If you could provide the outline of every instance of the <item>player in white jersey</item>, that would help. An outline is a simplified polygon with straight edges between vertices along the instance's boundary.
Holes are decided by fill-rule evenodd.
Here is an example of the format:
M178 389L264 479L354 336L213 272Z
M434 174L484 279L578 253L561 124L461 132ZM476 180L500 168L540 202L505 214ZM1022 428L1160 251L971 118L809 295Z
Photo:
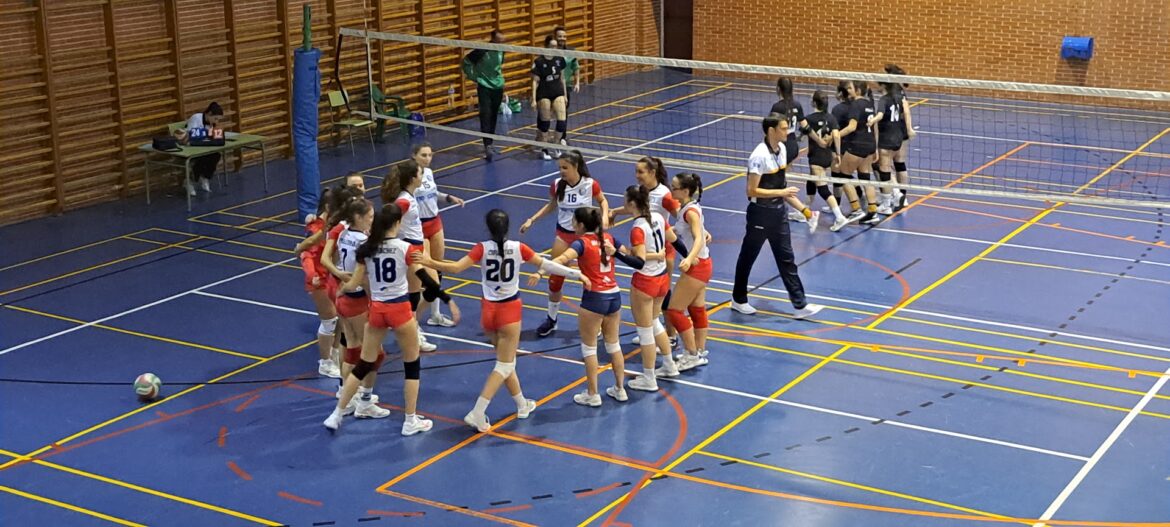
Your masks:
M609 218L609 205L599 183L590 176L587 163L578 150L562 153L558 160L560 178L550 187L550 200L520 227L520 233L524 234L536 220L553 211L557 211L556 237L550 252L550 258L556 258L566 250L577 238L573 224L573 216L577 209L591 207L600 207L603 221ZM560 302L562 298L563 277L553 276L549 279L549 297L547 318L537 330L538 336L543 337L550 335L557 329L557 320ZM608 227L608 221L603 227Z
M671 365L665 361L659 373L668 376L679 371L707 364L708 360L705 349L708 324L705 295L707 284L711 278L713 267L707 243L709 236L704 225L704 215L699 203L702 192L701 178L695 173L681 173L674 176L671 187L672 192L681 204L681 220L674 229L680 241L688 247L688 254L680 263L679 268L683 272L676 285L671 301L667 306L666 315L679 332L685 352L678 360L677 369L672 371ZM686 309L691 318L682 312Z
M456 196L442 192L438 189L431 167L433 159L433 148L428 142L421 142L412 147L412 158L422 169L422 180L419 187L414 193L420 213L424 237L428 244L429 255L436 260L443 260L445 256L445 234L442 220L439 214L441 205L464 205L464 200ZM426 324L432 326L453 327L455 322L443 315L440 310L441 303L432 302ZM435 281L441 285L442 273L435 275Z
M676 240L664 217L659 213L651 211L649 192L644 186L632 185L626 189L624 208L635 214L630 237L630 253L644 261L643 267L634 271L630 292L630 304L637 330L643 365L643 376L631 380L628 384L631 389L646 391L657 391L658 387L655 377L656 351L664 355L664 361L671 361L672 348L665 328L658 318L661 313L662 304L670 289L670 277L666 261L668 245Z
M423 252L428 250L423 230L421 210L414 193L421 186L423 170L418 163L411 159L398 164L384 180L381 190L383 205L396 204L402 213L401 224L396 237L410 243L412 252ZM441 300L450 307L453 322L459 321L459 311L449 295L442 291L436 280L437 275L419 266L413 265L408 275L409 285L409 298L412 310L416 313L429 311L429 305L437 299ZM419 331L420 340L419 345L423 352L435 351L436 346L428 342Z
M521 331L522 303L518 296L520 275L518 269L522 263L527 262L550 274L577 279L582 278L579 272L546 259L521 242L507 240L510 219L504 210L495 209L487 214L485 221L491 236L490 240L476 244L468 254L456 262L432 260L425 252L415 255L416 260L425 266L447 273L460 273L477 264L481 267L482 298L481 303L481 321L484 331L495 347L497 360L473 408L463 419L466 423L481 432L488 432L491 423L484 413L501 384L506 386L516 404L518 419L526 419L535 408L535 402L524 397L516 371L515 361Z
M402 213L396 205L391 204L382 208L374 217L369 236L358 248L355 255L357 263L353 273L341 288L341 292L351 292L363 289L368 292L371 303L359 360L346 378L338 405L323 424L335 432L340 426L344 409L357 391L360 383L370 374L377 371L384 356L381 346L388 330L393 330L403 358L404 374L404 401L405 418L401 433L407 436L432 429L432 422L417 415L417 402L421 367L418 344L418 326L410 306L408 295L408 254L414 252L410 243L397 238Z

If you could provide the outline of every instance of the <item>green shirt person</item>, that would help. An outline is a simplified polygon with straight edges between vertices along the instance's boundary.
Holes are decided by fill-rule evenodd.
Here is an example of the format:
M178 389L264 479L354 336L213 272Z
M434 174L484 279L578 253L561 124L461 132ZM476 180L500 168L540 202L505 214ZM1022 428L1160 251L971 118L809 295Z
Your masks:
M559 138L559 142L564 145L568 146L567 135L567 116L571 102L572 94L580 91L580 77L578 74L580 70L580 66L576 57L565 57L566 61L566 67L563 73L565 82L565 86L572 86L572 90L566 90L565 96L566 98L566 129L561 134ZM553 33L561 49L570 50L575 49L567 43L567 30L562 26L555 26Z
M467 79L476 82L479 110L480 132L490 134L495 134L501 104L503 100L505 83L502 70L505 54L501 51L475 49L466 55L462 62L462 70ZM484 137L484 158L490 162L495 154L499 154L499 150L493 146L493 139ZM505 38L502 32L496 28L491 35L490 42L496 44L505 44Z

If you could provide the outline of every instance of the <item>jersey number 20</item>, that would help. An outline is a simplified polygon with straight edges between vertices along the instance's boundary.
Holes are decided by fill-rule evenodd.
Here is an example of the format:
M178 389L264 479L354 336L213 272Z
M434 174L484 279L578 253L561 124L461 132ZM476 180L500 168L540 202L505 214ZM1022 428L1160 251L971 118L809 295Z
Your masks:
M504 259L500 260L492 259L486 261L486 280L496 282L501 282L505 283L510 282L515 279L515 262L510 259Z

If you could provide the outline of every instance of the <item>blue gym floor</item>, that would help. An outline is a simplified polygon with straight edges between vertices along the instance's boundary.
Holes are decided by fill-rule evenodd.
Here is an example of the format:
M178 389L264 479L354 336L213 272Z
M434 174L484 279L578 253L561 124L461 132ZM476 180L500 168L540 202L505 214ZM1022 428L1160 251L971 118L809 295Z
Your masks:
M426 435L401 437L401 363L389 360L376 390L394 414L386 420L347 421L336 436L320 425L333 406L336 381L316 377L315 317L291 249L302 235L293 213L294 164L275 160L269 167L273 190L265 195L255 167L198 197L192 215L174 190L147 207L140 197L0 229L7 250L0 254L0 508L4 525L438 525L717 525L914 526L1003 524L1170 525L1170 390L1162 389L1170 363L1170 257L1161 209L915 194L913 207L875 227L810 233L794 223L793 239L806 289L827 308L813 320L796 321L766 250L753 271L755 318L724 310L743 227L743 177L706 173L704 197L717 271L708 293L712 311L711 364L665 383L658 394L630 392L630 402L585 409L570 400L583 382L573 310L579 287L570 284L559 332L539 340L531 332L544 315L545 286L525 290L525 332L519 369L526 394L541 404L530 420L517 423L503 394L488 409L496 430L479 436L462 423L495 359L478 328L478 269L445 281L465 312L460 327L429 332L441 350L424 357L420 409L437 423ZM921 132L910 161L912 178L979 188L1004 188L1042 181L1047 192L1143 192L1168 199L1170 114L969 99L941 96L918 102L913 120ZM767 86L652 71L588 86L574 101L573 140L584 146L739 166L758 137L758 123L724 116L762 114L775 98ZM451 259L485 237L481 218L491 207L512 210L514 227L544 201L556 166L520 149L487 164L466 137L434 133L439 186L470 201L444 213ZM374 150L364 143L321 152L323 179L360 169L375 190L388 165L405 157L407 147L392 135ZM616 206L634 171L627 161L599 160L590 166ZM145 370L163 378L165 400L138 403L130 383ZM551 245L553 220L549 216L521 239L540 250ZM515 116L514 132L529 138L531 114ZM1107 126L1125 133L1088 134Z

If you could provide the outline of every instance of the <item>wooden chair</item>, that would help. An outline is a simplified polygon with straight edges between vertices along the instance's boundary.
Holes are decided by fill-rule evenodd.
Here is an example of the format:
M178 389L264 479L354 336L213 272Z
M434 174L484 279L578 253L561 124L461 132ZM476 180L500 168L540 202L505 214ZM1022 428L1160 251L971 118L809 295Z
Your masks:
M374 147L373 127L375 123L371 120L363 119L348 118L347 97L342 91L328 91L328 97L330 106L331 136L335 133L340 134L341 129L346 131L352 155L356 155L353 142L352 136L355 129L362 128L366 129L372 150ZM338 139L334 137L333 141L335 147Z

